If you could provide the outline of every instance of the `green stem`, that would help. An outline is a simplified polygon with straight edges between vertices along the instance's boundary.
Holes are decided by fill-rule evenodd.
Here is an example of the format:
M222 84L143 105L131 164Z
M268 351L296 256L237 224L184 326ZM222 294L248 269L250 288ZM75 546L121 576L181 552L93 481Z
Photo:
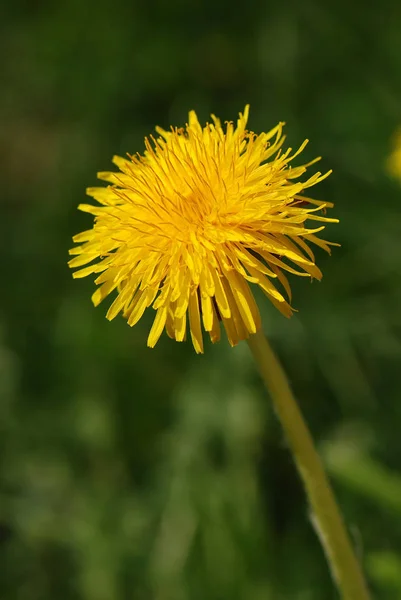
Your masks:
M312 438L292 393L284 371L263 333L259 331L248 339L248 343L263 380L270 394L292 451L300 475L303 481L313 513L313 523L323 546L331 571L344 600L369 600L369 593L359 564L356 557L342 517L320 458L314 446Z

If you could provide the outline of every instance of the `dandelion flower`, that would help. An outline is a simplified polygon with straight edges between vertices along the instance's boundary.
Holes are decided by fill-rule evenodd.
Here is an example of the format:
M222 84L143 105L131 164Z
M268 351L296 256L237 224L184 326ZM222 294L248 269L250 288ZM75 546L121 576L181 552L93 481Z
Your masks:
M79 245L69 252L75 256L69 263L70 267L84 267L74 273L76 279L99 272L96 282L99 286L91 298L95 306L116 289L117 294L107 313L109 321L121 312L131 327L138 322L149 306L157 311L148 338L148 346L154 347L165 328L171 338L183 342L188 329L196 352L203 352L202 326L214 343L220 339L220 326L224 326L230 344L235 345L261 328L261 318L251 287L257 285L284 316L291 316L291 290L285 272L318 279L322 276L308 243L314 243L329 252L329 243L317 237L326 222L338 222L321 215L330 203L311 199L303 193L330 174L315 173L303 181L298 180L316 160L298 167L289 166L307 145L307 139L296 152L281 150L284 139L281 122L268 133L256 134L246 129L249 111L247 106L235 125L231 121L223 125L213 114L212 121L202 128L194 111L189 112L189 121L185 128L157 129L158 137L145 138L146 151L141 155L112 158L120 172L100 172L97 177L109 183L108 187L91 187L87 191L100 205L80 204L79 209L94 215L94 227L73 237ZM306 228L305 221L314 221L318 227Z

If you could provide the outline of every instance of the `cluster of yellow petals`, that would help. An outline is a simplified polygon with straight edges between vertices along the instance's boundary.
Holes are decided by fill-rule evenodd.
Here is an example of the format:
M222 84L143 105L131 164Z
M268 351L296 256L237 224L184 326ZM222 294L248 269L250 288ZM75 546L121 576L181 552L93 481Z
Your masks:
M325 227L321 223L338 221L321 215L321 210L332 205L307 198L302 192L328 176L317 172L303 182L297 181L314 162L291 168L289 163L303 150L307 141L294 153L280 150L284 140L281 122L269 132L258 135L246 129L249 110L248 105L235 126L230 121L223 127L219 119L212 115L212 121L202 128L193 110L185 128L157 129L159 138L145 139L145 155L112 158L121 172L101 172L97 177L110 183L108 187L90 187L87 191L100 205L81 204L78 208L95 216L94 227L73 237L79 245L69 252L75 256L68 264L75 268L90 264L74 273L74 277L83 277L93 273L100 273L95 282L99 286L91 298L96 306L115 289L117 294L106 315L109 320L121 312L131 326L135 325L149 306L157 312L148 338L148 345L153 348L165 328L171 338L183 342L188 329L196 352L203 352L202 326L214 343L220 339L220 324L224 326L229 341L233 346L261 328L260 314L249 284L258 285L284 316L291 316L291 290L284 271L318 279L322 277L308 243L314 243L329 252L329 244L315 235ZM306 219L320 222L317 228L305 228Z

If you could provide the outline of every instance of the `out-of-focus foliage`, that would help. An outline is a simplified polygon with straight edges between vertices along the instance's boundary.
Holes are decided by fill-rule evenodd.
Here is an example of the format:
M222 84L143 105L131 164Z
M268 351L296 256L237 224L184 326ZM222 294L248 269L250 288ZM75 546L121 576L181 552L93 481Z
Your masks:
M265 130L285 119L291 146L311 138L310 157L323 154L322 169L334 168L334 173L320 188L321 197L335 202L340 225L328 227L327 237L342 243L330 259L320 252L318 261L325 274L322 285L293 280L296 316L288 322L265 302L264 325L280 355L328 467L376 599L401 599L401 312L401 186L384 172L392 135L401 122L401 4L395 0L374 3L325 0L295 2L249 1L237 6L229 2L62 0L57 2L18 0L0 4L1 89L0 100L2 289L0 315L0 599L13 600L333 600L337 597L309 519L305 498L281 432L244 344L231 351L225 341L197 357L189 344L176 344L164 336L154 351L144 347L150 316L131 330L122 319L108 324L103 306L95 310L90 304L92 281L73 281L66 265L71 235L90 226L90 217L76 212L86 186L94 185L96 171L109 169L112 154L143 151L143 137L157 125L183 124L191 107L205 120L211 111L230 120L250 101L252 130Z

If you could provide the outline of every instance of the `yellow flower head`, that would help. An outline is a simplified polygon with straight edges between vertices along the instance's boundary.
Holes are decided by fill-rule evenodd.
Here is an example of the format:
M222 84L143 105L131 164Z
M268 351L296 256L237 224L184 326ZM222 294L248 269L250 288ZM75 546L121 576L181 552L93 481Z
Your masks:
M290 162L305 148L306 140L295 154L280 149L284 141L281 123L267 133L258 135L246 129L249 111L248 105L239 117L236 129L231 121L223 128L219 119L212 115L213 122L202 128L194 111L189 113L189 122L185 128L156 129L160 137L145 139L145 154L112 159L121 171L99 173L98 177L112 185L87 189L88 195L96 199L100 206L82 204L78 208L95 216L94 228L73 237L80 245L69 252L76 257L69 262L70 268L91 264L73 274L77 278L100 272L95 283L100 285L91 298L96 306L116 288L117 296L108 311L107 318L112 320L120 311L131 326L135 325L149 306L157 312L148 338L148 346L154 347L165 327L170 338L183 342L188 326L196 353L203 352L202 324L213 342L219 341L221 321L232 346L261 328L260 314L249 284L258 285L273 304L286 316L291 316L292 310L283 293L291 300L291 289L283 271L318 279L322 277L308 243L312 242L329 252L328 243L315 236L325 225L310 229L305 227L306 220L337 222L318 213L332 204L306 198L302 193L329 175L314 174L303 182L297 181L317 159L300 167L291 167ZM277 281L283 289L277 289Z

